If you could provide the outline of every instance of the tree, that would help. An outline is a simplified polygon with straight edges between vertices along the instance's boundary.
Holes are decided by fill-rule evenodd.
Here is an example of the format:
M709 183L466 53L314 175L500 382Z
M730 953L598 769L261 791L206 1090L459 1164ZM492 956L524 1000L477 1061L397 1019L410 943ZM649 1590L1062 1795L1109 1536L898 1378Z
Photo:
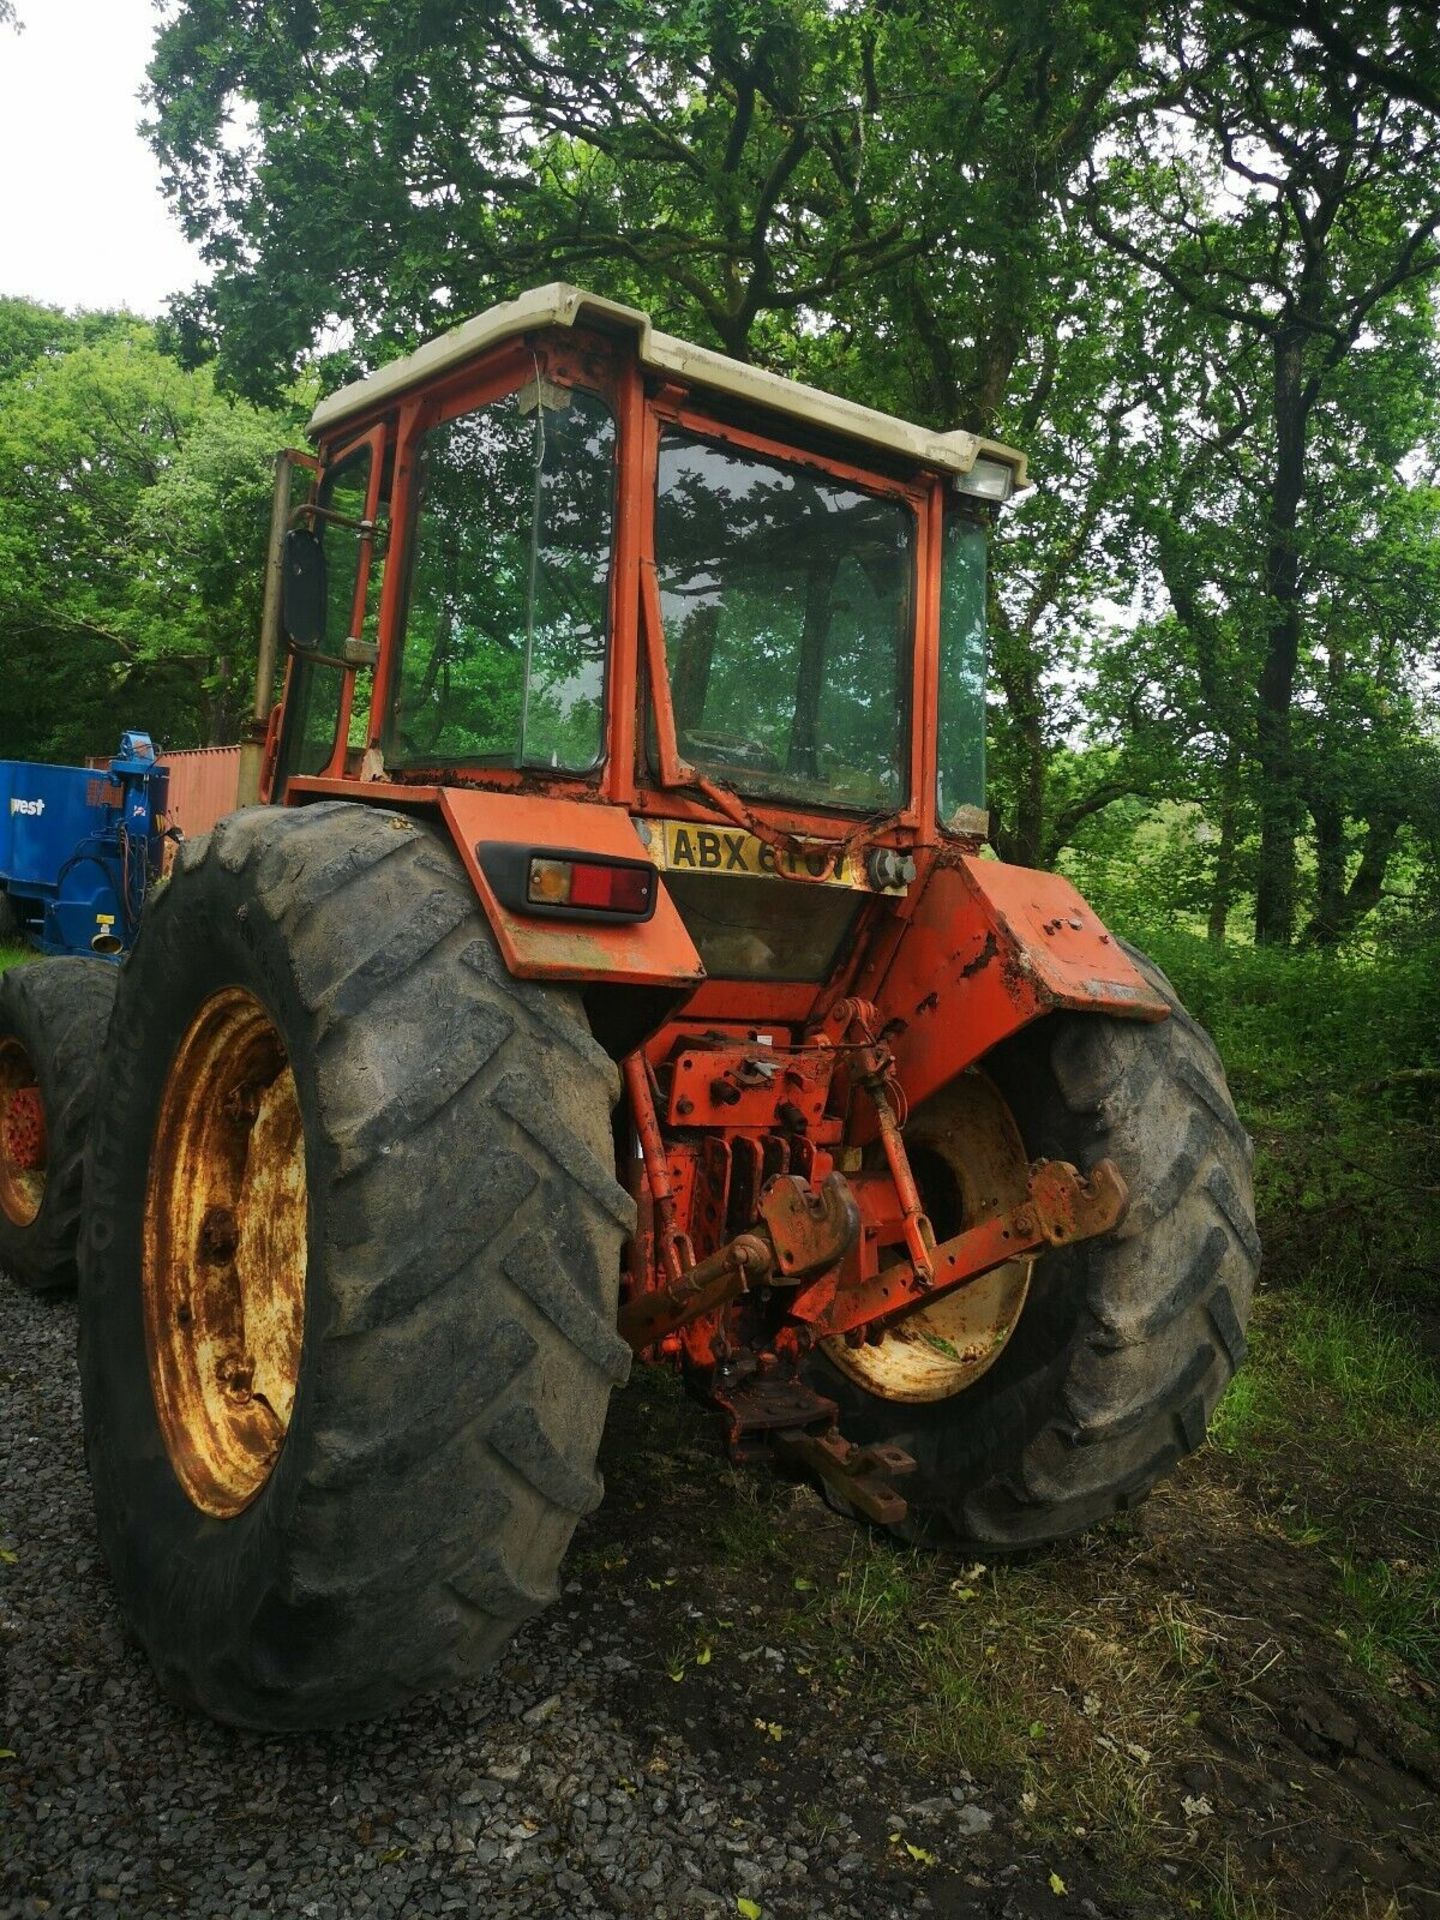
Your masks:
M0 307L0 337L11 371L0 389L0 487L8 506L0 531L0 630L9 671L0 687L0 755L73 758L110 745L123 722L147 726L171 746L233 740L246 700L246 665L254 648L271 460L290 423L216 396L210 371L187 372L157 349L152 326L128 316L66 316L11 300Z
M1305 557L1308 509L1319 497L1313 437L1348 364L1373 348L1413 337L1415 316L1440 263L1440 191L1434 178L1440 128L1425 110L1393 99L1368 78L1333 63L1304 36L1248 26L1237 32L1227 8L1186 6L1173 13L1158 83L1178 101L1170 120L1137 124L1129 147L1113 165L1092 169L1091 219L1105 242L1146 272L1202 328L1215 332L1221 355L1243 380L1251 433L1264 436L1267 458L1258 491L1264 533L1254 584L1262 625L1254 674L1254 752L1259 779L1260 841L1256 897L1257 937L1283 945L1291 939L1296 911L1297 840L1304 817L1303 782L1295 751L1294 708L1307 640ZM1123 222L1114 212L1120 180L1133 211Z
M1007 698L997 737L1005 845L1022 860L1046 855L1046 767L1061 738L1053 700L1067 626L1094 580L1092 544L1118 465L1095 423L1114 392L1094 314L1124 303L1118 263L1099 258L1063 210L1064 189L1092 145L1126 112L1149 9L1143 0L943 6L932 0L838 9L802 0L713 0L691 9L525 0L500 18L483 9L457 23L424 4L351 0L320 15L298 2L257 11L190 0L160 35L152 68L152 137L189 230L217 269L210 285L182 305L179 323L192 348L219 338L222 374L253 392L284 376L339 311L349 332L348 371L529 283L564 274L651 308L661 324L910 417L1010 434L1038 450L1056 488L1030 499L997 561L996 655ZM243 113L256 132L239 147L226 130Z

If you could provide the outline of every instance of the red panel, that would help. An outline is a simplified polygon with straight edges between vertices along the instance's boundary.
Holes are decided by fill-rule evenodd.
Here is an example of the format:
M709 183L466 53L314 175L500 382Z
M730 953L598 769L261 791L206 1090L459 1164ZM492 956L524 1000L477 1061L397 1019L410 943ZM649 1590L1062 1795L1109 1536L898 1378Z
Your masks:
M167 824L178 827L188 839L205 833L237 805L241 750L239 746L178 751L164 755L160 763L168 772Z
M1067 1008L1154 1022L1169 1011L1073 886L1061 876L960 855L933 870L910 919L893 943L884 943L857 976L855 991L875 1001L881 1011L910 1109L1009 1035L1047 1012Z
M497 840L522 845L576 850L634 860L645 853L625 812L589 801L444 788L440 807L491 923L508 969L518 977L587 980L689 989L705 977L702 963L672 901L662 888L653 919L643 923L611 924L515 914L497 900L474 855L476 843Z

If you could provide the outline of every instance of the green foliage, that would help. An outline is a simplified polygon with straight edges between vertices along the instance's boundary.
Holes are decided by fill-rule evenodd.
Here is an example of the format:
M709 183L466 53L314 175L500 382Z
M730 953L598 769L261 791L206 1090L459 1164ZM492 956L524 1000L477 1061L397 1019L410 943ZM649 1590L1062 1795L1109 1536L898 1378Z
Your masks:
M1431 1682L1440 1681L1440 1557L1432 1557L1427 1563L1398 1565L1382 1560L1347 1562L1343 1570L1343 1591L1356 1617L1346 1636L1358 1661L1382 1679L1390 1678L1399 1662Z
M1433 986L1440 973L1440 948L1433 938L1393 944L1381 952L1279 954L1267 949L1219 946L1173 930L1157 929L1147 942L1220 1048L1237 1105L1255 1141L1255 1176L1270 1298L1254 1330L1252 1361L1222 1403L1219 1429L1229 1442L1273 1444L1299 1408L1321 1395L1329 1424L1361 1442L1378 1431L1435 1428L1440 1419L1440 1379L1405 1315L1431 1313L1440 1277L1440 1222L1433 1170L1436 1104L1440 1097L1440 1012Z
M129 315L66 315L22 301L0 302L0 492L7 504L0 526L0 641L8 668L0 687L0 754L70 760L111 746L123 722L145 725L170 746L234 739L248 700L273 453L288 433L288 419L217 395L210 370L187 371L160 350L152 326Z

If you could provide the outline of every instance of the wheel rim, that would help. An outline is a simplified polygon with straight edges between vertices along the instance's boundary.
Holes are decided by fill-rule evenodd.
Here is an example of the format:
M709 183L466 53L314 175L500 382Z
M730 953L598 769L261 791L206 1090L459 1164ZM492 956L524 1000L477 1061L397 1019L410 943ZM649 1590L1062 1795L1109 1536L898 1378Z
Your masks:
M259 1496L281 1452L294 1406L303 1337L307 1243L307 1195L303 1127L294 1077L281 1036L257 998L233 987L216 994L202 1006L177 1050L162 1095L153 1144L143 1227L143 1299L151 1383L162 1437L178 1480L194 1505L217 1518L232 1517Z
M11 1036L0 1041L0 1209L16 1226L27 1227L35 1221L43 1202L47 1168L47 1136L44 1107L35 1067L25 1047Z
M1000 1357L1025 1304L1034 1260L1026 1258L1010 1262L905 1317L875 1342L852 1347L840 1336L823 1342L824 1353L845 1374L876 1397L903 1403L947 1399L973 1385ZM939 1240L1021 1204L1028 1192L1028 1158L1010 1110L993 1083L976 1071L962 1076L916 1115L905 1135L916 1181Z

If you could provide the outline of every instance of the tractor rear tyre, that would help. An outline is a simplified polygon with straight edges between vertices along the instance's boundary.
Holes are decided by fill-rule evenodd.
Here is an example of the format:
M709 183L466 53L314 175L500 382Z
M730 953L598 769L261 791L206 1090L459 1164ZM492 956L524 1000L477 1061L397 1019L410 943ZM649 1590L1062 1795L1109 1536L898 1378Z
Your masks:
M409 816L329 801L298 810L246 809L181 848L171 882L153 898L123 979L105 1065L107 1097L92 1134L81 1267L81 1367L87 1453L103 1546L126 1614L169 1690L218 1719L265 1730L322 1727L380 1714L483 1669L520 1622L555 1597L557 1569L577 1521L602 1495L594 1465L611 1388L627 1376L629 1354L615 1332L621 1243L633 1227L633 1204L612 1176L616 1068L590 1036L577 993L509 977L454 850Z
M19 915L8 892L0 888L0 945L19 946L25 944L23 926Z
M911 1509L901 1531L915 1541L955 1542L988 1554L1028 1548L1066 1537L1141 1501L1159 1478L1202 1442L1219 1396L1244 1356L1246 1322L1260 1258L1250 1175L1251 1143L1237 1118L1216 1049L1151 961L1133 952L1137 966L1170 1003L1171 1017L1154 1025L1090 1015L1054 1015L1006 1043L983 1061L984 1079L1002 1094L1029 1157L1065 1158L1084 1171L1108 1156L1129 1183L1130 1210L1116 1233L1038 1259L1007 1343L990 1369L953 1395L905 1405L868 1389L821 1353L811 1363L812 1385L840 1402L840 1429L850 1441L896 1444L917 1460L917 1471L900 1483ZM907 1135L926 1132L928 1102L913 1117ZM933 1103L943 1114L948 1088Z
M100 1083L99 1062L120 972L111 962L81 957L64 957L14 966L0 980L0 1266L28 1290L46 1294L66 1290L75 1284L85 1142Z

